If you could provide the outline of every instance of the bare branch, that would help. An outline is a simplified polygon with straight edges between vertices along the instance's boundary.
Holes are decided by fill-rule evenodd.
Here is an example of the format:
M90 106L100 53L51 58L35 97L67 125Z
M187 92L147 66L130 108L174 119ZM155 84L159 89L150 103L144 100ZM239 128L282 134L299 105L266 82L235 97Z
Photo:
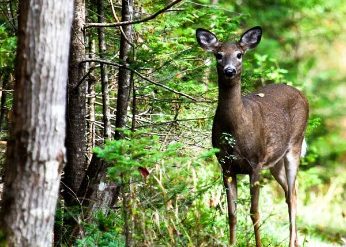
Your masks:
M74 88L74 90L77 90L79 87L85 80L89 75L90 77L90 75L96 67L97 66L93 66L91 67L90 67L89 71L82 77L78 83Z
M109 0L109 1L111 5L112 13L115 20L119 23L120 21L117 15L116 14L114 7L113 0ZM134 44L131 42L130 41L127 36L123 30L122 26L119 27L122 34L125 39L132 48L134 47Z
M178 95L180 95L194 101L198 101L198 100L189 95L186 94L178 91L167 86L158 82L156 82L149 78L143 75L139 72L134 69L130 68L125 65L108 61L104 60L96 59L86 59L80 62L82 63L93 62L106 64L108 65L120 67L124 68L131 71L144 80L145 80L155 85L165 89Z
M212 119L212 117L200 117L198 118L181 119L174 119L170 121L160 122L152 123L144 125L138 126L138 128L146 128L150 126L153 126L166 125L181 122L199 121L205 121L209 119Z
M169 9L173 6L182 1L183 0L175 0L162 9L151 15L145 18L137 20L131 21L126 21L114 23L89 23L85 24L85 28L96 27L96 28L103 27L115 27L128 25L132 24L136 24L144 22L151 20L155 18L159 15L163 13Z

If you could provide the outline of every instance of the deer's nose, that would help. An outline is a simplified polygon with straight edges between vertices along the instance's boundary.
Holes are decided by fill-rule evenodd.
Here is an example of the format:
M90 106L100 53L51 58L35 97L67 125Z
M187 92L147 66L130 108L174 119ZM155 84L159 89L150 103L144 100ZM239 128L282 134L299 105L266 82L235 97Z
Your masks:
M231 67L226 67L224 70L224 74L229 77L233 77L236 73L236 69Z

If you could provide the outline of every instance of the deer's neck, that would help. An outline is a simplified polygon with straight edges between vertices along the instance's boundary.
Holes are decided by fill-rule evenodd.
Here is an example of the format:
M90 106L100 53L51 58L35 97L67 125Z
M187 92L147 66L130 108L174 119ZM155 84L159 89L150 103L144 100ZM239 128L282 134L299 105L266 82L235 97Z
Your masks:
M221 121L227 125L231 124L234 128L238 128L239 124L246 118L245 114L246 114L243 103L241 93L241 82L240 75L235 77L231 79L221 75L218 82L219 92L218 101L218 105L216 113L216 117L220 119L219 121Z

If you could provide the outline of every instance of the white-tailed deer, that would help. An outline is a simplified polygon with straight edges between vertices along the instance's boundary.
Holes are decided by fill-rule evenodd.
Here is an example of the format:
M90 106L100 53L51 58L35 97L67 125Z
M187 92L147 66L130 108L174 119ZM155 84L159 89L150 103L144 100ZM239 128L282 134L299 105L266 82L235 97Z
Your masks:
M250 178L251 207L250 212L255 234L256 246L261 246L261 242L259 230L260 225L258 207L260 170L268 167L274 177L284 190L289 213L290 231L290 238L289 247L298 246L296 222L296 187L295 182L301 156L305 151L304 133L306 128L308 116L308 102L301 92L294 88L283 84L276 84L264 86L254 93L245 96L241 96L241 82L242 60L244 53L248 50L257 46L261 40L262 32L261 27L254 27L245 32L238 42L220 42L214 34L204 29L196 29L197 41L202 48L213 53L217 61L218 85L219 90L218 103L214 119L212 133L212 145L220 150L217 157L222 168L224 184L226 188L230 233L230 243L234 244L236 240L235 228L236 224L237 174L248 174ZM234 140L231 144L223 140L223 135L231 135Z

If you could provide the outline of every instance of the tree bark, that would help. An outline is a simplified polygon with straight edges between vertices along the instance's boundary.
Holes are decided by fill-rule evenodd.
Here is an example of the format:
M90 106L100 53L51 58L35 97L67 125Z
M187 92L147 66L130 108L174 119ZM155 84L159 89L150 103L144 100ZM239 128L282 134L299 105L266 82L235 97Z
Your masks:
M7 97L7 93L6 91L2 91L1 93L0 118L0 131L4 130L3 129L4 121L7 110L6 105ZM5 73L2 84L2 90L7 90L10 78L10 74L9 72L5 72Z
M118 85L117 105L116 118L116 122L115 139L119 139L124 137L122 132L117 130L117 129L126 127L127 115L128 107L130 99L130 94L133 77L131 74L132 72L123 68L119 68ZM132 213L131 186L130 179L128 180L123 178L123 182L125 182L122 188L122 192L124 213L124 217L125 225L124 223L125 246L128 247L134 246L133 235L134 227L132 219ZM131 25L123 26L123 32L121 33L120 48L119 60L128 67L133 59L133 51L131 55L132 44L133 40L133 30ZM134 4L132 0L122 0L122 21L131 21L133 17Z
M75 197L85 173L85 171L87 164L87 154L86 149L87 145L86 136L86 83L81 83L79 86L79 82L85 73L85 65L80 63L80 61L85 59L85 49L83 28L85 23L85 0L75 0L74 17L72 27L69 68L68 95L67 118L67 134L66 138L67 158L67 163L65 167L63 181L65 186L64 191L64 198L67 205L71 205L75 204Z
M109 84L107 67L104 63L100 65L101 79L102 92L103 118L103 125L104 129L103 133L104 137L104 140L111 138L111 129L110 116L109 101L110 103L109 94L109 88L108 90ZM102 27L98 29L99 48L100 58L103 59L105 58L106 46L104 28ZM97 7L98 5L98 21L99 23L103 23L105 18L104 17L104 1L102 0L98 0Z
M97 210L101 210L104 214L108 213L111 207L116 201L119 195L120 191L120 187L113 182L109 182L106 177L107 163L102 160L95 155L93 155L92 159L89 166L78 193L79 197L82 198L82 203L84 207L89 207L90 212L94 212ZM87 214L89 212L84 212Z
M66 88L70 33L73 10L72 2L68 0L23 0L20 1L19 34L17 54L16 77L14 99L14 123L10 135L10 139L8 143L7 158L5 170L5 188L1 211L1 227L6 237L5 243L0 243L1 246L51 246L53 238L52 234L56 204L58 196L60 177L65 158L65 149L64 145L65 131Z
M118 89L116 113L116 128L123 128L126 126L128 105L129 105L129 100L131 81L131 71L127 70L123 68L119 68L118 83ZM132 57L131 51L131 47L133 40L133 30L131 25L123 26L123 31L121 35L120 46L120 52L119 59L124 65L125 63L128 67ZM131 21L133 17L133 9L134 5L133 0L122 0L122 21ZM115 130L115 140L123 137L121 131Z
M96 95L95 88L96 80L95 76L93 72L89 72L94 69L95 65L95 63L89 63L85 71L89 71L88 82L88 88L87 109L88 113L87 114L87 153L88 161L89 165L92 159L93 153L93 149L95 146L96 133L95 132L95 109ZM89 58L93 59L95 58L96 50L95 41L91 38L90 34L89 41Z

